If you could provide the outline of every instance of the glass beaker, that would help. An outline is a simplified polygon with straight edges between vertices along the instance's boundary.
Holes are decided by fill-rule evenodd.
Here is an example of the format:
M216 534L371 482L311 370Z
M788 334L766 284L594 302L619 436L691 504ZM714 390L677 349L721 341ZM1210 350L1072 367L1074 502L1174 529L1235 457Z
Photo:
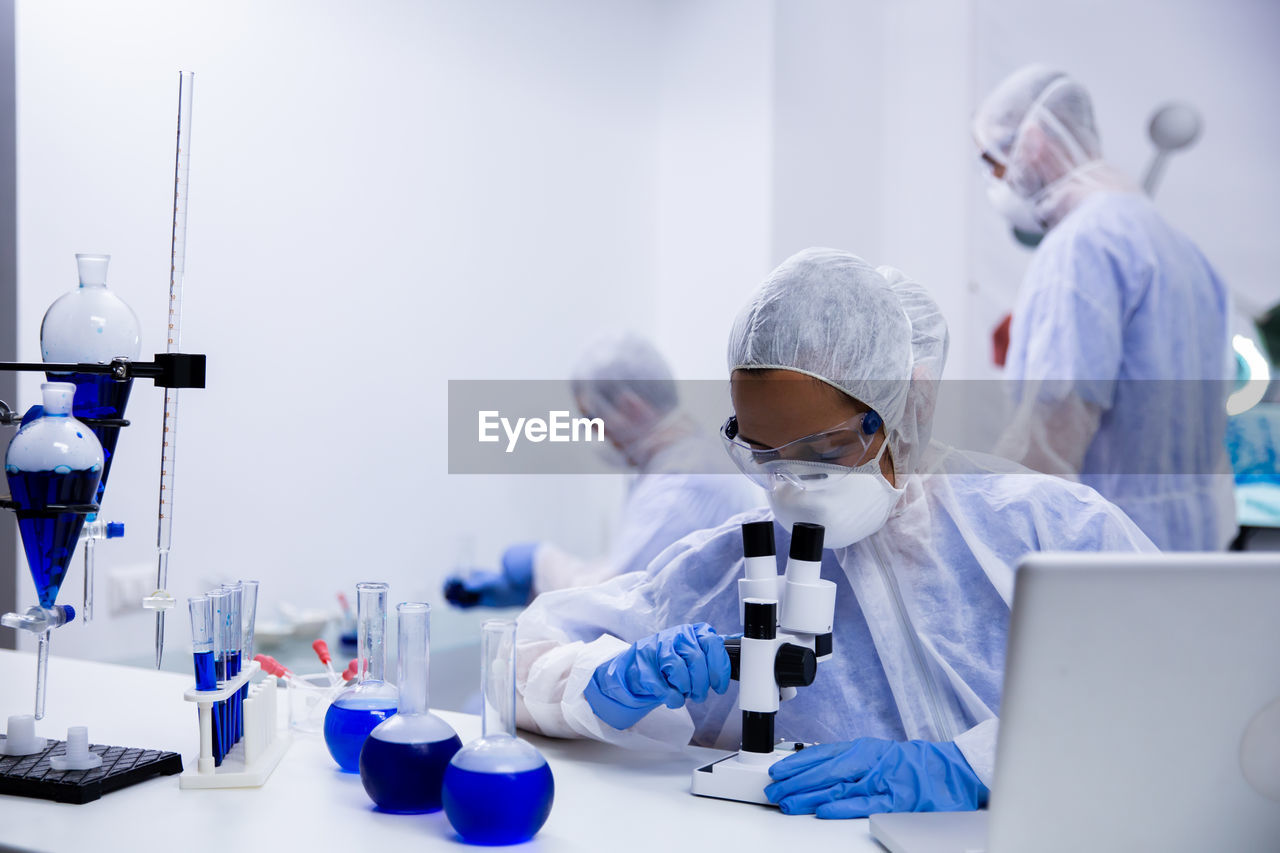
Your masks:
M43 361L53 363L108 364L115 358L138 359L141 347L139 322L134 311L105 285L110 256L103 254L76 254L79 279L78 288L62 295L47 309L42 322L40 336ZM90 427L102 445L104 456L102 475L97 491L97 503L101 503L121 429L118 420L123 419L133 380L119 381L107 374L77 373L60 374L48 373L50 381L70 382L75 386L74 411L76 417L90 421Z
M441 806L441 790L445 770L451 758L461 747L461 741L451 726L428 710L430 604L423 603L402 603L397 606L399 666L399 698L398 713L375 727L364 744L359 763L362 782L368 795L382 811L413 814L438 811Z
M327 746L331 755L344 772L358 773L361 749L370 732L383 721L396 713L398 697L396 687L385 681L385 644L387 624L387 595L389 587L384 583L359 583L357 587L358 649L359 671L357 684L345 689L335 697L325 714L324 733Z
M332 698L343 688L339 685L335 686L327 673L314 673L305 675L294 674L287 682L290 726L295 731L312 734L321 732Z
M452 758L444 779L443 806L449 821L464 841L475 844L494 845L519 843L531 839L548 819L554 799L554 779L547 761L535 747L515 735L515 621L490 619L482 625L482 737L468 744Z

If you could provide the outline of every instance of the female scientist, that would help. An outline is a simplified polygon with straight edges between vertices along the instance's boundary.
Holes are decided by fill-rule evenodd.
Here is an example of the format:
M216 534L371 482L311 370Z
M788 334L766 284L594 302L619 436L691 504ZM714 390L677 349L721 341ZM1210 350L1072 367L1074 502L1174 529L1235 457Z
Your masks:
M769 509L745 513L713 529L693 533L663 552L645 571L593 586L540 596L520 618L517 668L518 720L524 728L554 736L595 738L637 748L691 743L734 750L741 732L721 633L739 631L737 579L742 573L741 523L773 517L779 555L786 552L795 521L817 522L827 528L821 575L837 584L833 659L776 716L780 736L823 743L773 765L766 795L786 813L845 819L883 811L972 809L984 802L991 783L1014 567L1030 551L1151 551L1155 547L1124 514L1088 487L1034 472L1010 462L929 443L933 408L947 350L946 325L929 294L894 268L875 268L847 252L809 248L779 266L736 318L728 348L734 416L726 423L723 440L741 469L768 489Z

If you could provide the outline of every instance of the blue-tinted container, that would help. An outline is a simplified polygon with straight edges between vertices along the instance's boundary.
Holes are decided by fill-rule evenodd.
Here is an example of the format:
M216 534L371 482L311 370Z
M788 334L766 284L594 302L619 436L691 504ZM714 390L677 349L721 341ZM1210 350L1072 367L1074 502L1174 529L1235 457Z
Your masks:
M42 384L43 408L41 415L23 426L10 441L5 458L5 470L11 497L18 505L19 528L29 566L41 607L52 608L55 602L86 517L84 512L49 512L49 506L93 505L102 471L103 455L101 446L91 431L71 415L75 387L68 383L49 382Z
M443 807L450 822L464 842L481 845L502 845L520 843L531 839L548 820L554 799L554 779L547 761L534 746L515 736L515 622L491 619L484 624L482 638L482 737L466 745L452 759L444 777Z
M141 350L140 326L134 311L106 286L109 254L76 254L80 286L55 300L46 312L41 325L41 349L43 361L52 363L107 364L118 357L137 361ZM76 373L47 373L50 381L71 382L75 387L74 416L86 420L123 420L133 380L117 381L107 374ZM105 490L120 432L119 425L95 424L89 425L102 446L105 460L95 502L100 503Z
M324 730L326 744L333 759L344 772L358 773L360 753L366 739L374 728L397 712L398 696L397 688L385 681L385 639L387 624L387 601L388 585L384 583L359 583L357 587L359 681L336 696L326 712Z
M414 814L438 811L441 807L441 793L445 772L450 760L461 747L461 742L454 729L430 711L428 702L430 605L425 603L402 603L397 606L399 703L396 715L377 726L365 741L359 760L361 779L366 792L380 810L393 813Z

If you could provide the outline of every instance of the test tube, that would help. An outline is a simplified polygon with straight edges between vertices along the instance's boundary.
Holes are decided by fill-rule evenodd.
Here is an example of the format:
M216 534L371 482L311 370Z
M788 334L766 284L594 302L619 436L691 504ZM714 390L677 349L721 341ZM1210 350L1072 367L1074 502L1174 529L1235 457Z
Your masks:
M192 630L192 644L196 685L197 690L216 690L216 677L214 663L214 616L212 599L205 595L198 595L188 599Z
M191 626L196 690L216 690L216 676L214 662L214 643L215 627L213 603L209 596L200 595L188 598ZM216 741L215 732L216 727L212 718L212 708L208 705L201 705L198 712L201 744L201 755L213 755L213 745Z
M226 641L227 659L226 676L229 681L239 675L241 667L242 637L241 609L243 598L243 589L239 583L222 585L229 594L229 605L226 623ZM242 696L240 690L228 700L230 724L228 734L229 748L238 742L242 735Z
M243 628L242 651L242 662L246 665L255 659L254 638L256 615L256 606L259 588L259 582L255 580L240 580L243 592L241 615Z
M230 599L229 591L222 589L214 589L207 593L213 610L214 622L213 643L215 674L217 682L221 683L226 681L227 620L229 615ZM215 766L220 766L223 758L228 750L227 737L227 712L225 700L213 704L213 719L215 736L213 746Z

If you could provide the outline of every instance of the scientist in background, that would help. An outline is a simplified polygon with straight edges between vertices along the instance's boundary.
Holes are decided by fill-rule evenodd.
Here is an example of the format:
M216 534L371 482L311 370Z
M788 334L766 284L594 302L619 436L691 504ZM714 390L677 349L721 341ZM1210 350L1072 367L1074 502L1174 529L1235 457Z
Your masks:
M989 176L988 194L992 203L1019 231L1043 235L1024 279L1012 317L1005 368L1017 410L994 452L1035 469L1079 479L1124 510L1161 550L1222 550L1236 535L1232 479L1225 446L1226 404L1231 367L1228 290L1192 241L1169 225L1134 184L1103 160L1090 97L1082 85L1063 72L1032 65L1009 76L981 103L973 121L973 134Z
M821 742L773 765L765 795L786 813L848 819L886 811L975 809L985 801L992 778L1014 566L1031 551L1153 551L1151 543L1123 513L1086 486L1035 472L994 456L963 452L931 441L935 401L947 350L947 327L934 300L901 272L831 249L809 249L783 262L739 313L727 346L734 414L724 426L723 442L742 471L766 490L769 507L686 537L659 557L646 572L541 596L519 617L517 662L517 722L526 729L557 737L587 737L640 749L690 744L736 750L742 733L722 635L741 630L737 579L743 575L742 523L772 518L778 555L787 554L792 526L802 520L826 527L821 576L836 585L833 657L821 665L815 682L781 705L776 718L780 737Z
M456 606L520 607L545 591L595 584L624 573L643 571L665 548L693 531L716 526L733 516L761 505L760 496L737 473L717 440L699 429L680 408L677 384L665 359L650 342L632 333L599 338L584 351L572 372L571 388L580 411L584 417L604 419L605 456L616 469L634 472L608 554L595 560L578 557L548 542L514 544L503 553L500 572L475 568L451 576L445 583L445 597Z

